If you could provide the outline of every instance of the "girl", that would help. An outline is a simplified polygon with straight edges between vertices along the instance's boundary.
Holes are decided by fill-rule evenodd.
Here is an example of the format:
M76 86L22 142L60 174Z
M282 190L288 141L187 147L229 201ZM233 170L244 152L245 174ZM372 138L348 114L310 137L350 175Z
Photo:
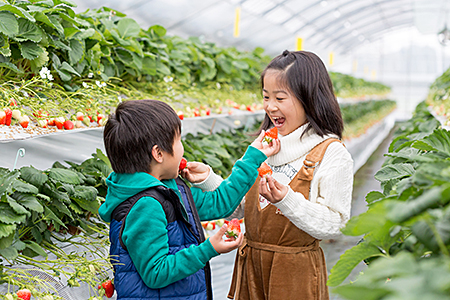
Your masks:
M270 157L266 161L273 171L273 175L257 180L245 197L241 206L231 217L239 217L240 212L244 211L246 228L245 239L237 254L231 289L228 298L241 300L245 299L329 299L327 285L327 270L323 252L319 245L320 240L333 238L340 234L340 230L349 219L353 184L353 161L349 153L341 142L343 123L339 106L336 99L328 72L319 57L312 53L303 51L291 52L286 50L271 61L261 75L262 90L264 99L265 118L260 129L265 130L274 126L278 129L281 148L278 153ZM211 188L221 181L211 175L201 184Z

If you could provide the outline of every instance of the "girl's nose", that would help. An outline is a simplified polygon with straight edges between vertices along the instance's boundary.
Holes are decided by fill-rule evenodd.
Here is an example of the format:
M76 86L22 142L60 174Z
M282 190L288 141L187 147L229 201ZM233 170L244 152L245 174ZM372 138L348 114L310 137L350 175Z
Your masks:
M277 110L278 109L276 103L275 103L272 101L268 101L266 105L266 109L267 111L271 111L272 112Z

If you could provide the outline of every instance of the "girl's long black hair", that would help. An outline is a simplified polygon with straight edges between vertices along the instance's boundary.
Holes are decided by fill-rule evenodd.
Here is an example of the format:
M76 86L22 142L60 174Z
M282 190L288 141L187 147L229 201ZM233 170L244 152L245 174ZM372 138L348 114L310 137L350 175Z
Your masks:
M296 97L303 107L306 114L306 118L309 123L304 133L313 128L315 132L321 136L333 133L341 139L344 126L342 117L339 105L333 91L332 82L325 66L320 58L315 53L304 51L298 51L292 52L285 50L282 54L274 58L264 70L261 75L261 85L264 89L264 78L267 71L271 70L280 71L279 78L280 85L285 85L292 94ZM273 125L267 113L261 125L260 130L266 130Z

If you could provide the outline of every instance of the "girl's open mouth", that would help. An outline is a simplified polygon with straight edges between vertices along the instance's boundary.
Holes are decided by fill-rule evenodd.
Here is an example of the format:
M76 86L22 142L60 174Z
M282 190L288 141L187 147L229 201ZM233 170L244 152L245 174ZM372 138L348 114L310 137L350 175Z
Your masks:
M272 118L274 123L275 127L281 127L285 122L285 118L281 117L274 117Z

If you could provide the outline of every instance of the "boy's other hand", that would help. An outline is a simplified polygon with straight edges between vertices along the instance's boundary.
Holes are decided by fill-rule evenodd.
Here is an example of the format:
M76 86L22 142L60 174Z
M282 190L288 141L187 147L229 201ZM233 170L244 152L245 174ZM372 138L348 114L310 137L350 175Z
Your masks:
M180 172L181 176L187 180L192 183L198 183L203 181L208 177L210 170L210 168L206 165L202 163L198 162L188 162L187 167L185 168Z
M210 241L216 252L221 253L227 253L233 250L238 248L242 243L243 239L243 233L241 232L236 240L229 240L231 239L224 240L223 237L225 233L227 230L227 226L225 223L218 231L217 233L210 237Z
M263 130L262 130L259 136L255 139L251 145L252 146L258 149L262 152L268 157L269 157L279 152L281 146L280 141L279 139L273 139L269 144L265 143L263 143L263 140L265 135L265 131Z
M276 203L280 201L285 197L289 190L288 186L282 184L275 180L272 176L268 174L266 177L263 177L260 182L260 192L261 196L262 196L272 203Z

